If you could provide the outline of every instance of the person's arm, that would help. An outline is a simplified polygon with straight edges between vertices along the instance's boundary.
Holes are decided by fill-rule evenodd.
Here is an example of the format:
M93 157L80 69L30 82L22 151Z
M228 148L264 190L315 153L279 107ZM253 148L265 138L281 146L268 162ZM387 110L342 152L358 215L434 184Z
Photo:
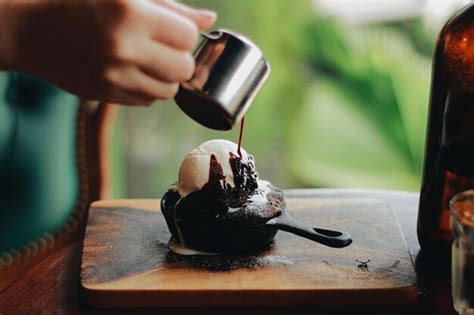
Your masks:
M0 1L0 70L22 71L49 81L70 92L87 99L107 101L130 105L147 105L157 99L171 98L177 93L178 83L190 78L194 70L194 61L190 52L198 40L199 31L212 26L216 17L214 13L206 10L197 10L169 0L116 1L60 0L38 1L11 1Z

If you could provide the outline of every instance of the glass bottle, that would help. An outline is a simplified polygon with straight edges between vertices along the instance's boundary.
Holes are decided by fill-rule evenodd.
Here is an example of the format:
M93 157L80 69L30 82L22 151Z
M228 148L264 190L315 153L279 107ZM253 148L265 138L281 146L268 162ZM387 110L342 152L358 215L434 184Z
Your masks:
M432 262L446 262L449 266L452 239L449 221L449 200L457 193L461 191L474 188L474 4L470 3L448 21L441 31L436 44L433 66L432 80L424 165L418 216L418 236L423 252L430 256L434 255L437 259Z

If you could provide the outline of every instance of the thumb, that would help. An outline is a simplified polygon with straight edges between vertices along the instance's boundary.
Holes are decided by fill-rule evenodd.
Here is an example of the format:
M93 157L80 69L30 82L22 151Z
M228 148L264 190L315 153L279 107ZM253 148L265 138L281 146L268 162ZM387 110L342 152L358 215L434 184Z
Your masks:
M202 9L198 9L190 7L181 3L176 2L172 0L155 0L156 3L171 10L192 20L197 26L199 30L203 30L208 28L212 26L215 22L218 15L213 11Z

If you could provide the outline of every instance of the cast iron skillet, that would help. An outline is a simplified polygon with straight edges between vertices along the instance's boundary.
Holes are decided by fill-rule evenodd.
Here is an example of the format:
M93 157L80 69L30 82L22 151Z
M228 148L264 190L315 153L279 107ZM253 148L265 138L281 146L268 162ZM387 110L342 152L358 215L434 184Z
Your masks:
M268 202L264 208L252 209L252 205L232 212L228 211L227 207L214 200L201 191L192 193L180 200L179 194L171 189L164 195L161 201L161 208L171 233L180 242L191 248L199 250L225 253L226 252L246 252L262 248L270 244L279 230L286 231L328 246L339 248L348 246L352 241L348 233L312 227L293 219L287 212L283 194L280 190L272 186L272 192L268 194Z

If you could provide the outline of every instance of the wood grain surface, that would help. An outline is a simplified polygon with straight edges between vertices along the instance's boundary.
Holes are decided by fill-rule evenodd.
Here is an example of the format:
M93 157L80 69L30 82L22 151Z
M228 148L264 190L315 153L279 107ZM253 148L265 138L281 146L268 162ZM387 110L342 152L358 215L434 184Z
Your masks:
M159 200L128 200L102 201L94 203L91 208L84 242L81 273L82 300L91 305L102 307L188 307L265 306L269 307L286 306L393 306L414 303L417 297L416 274L397 220L389 206L374 200L359 198L288 198L289 213L295 218L311 225L343 230L351 234L354 242L348 247L341 249L329 248L282 231L277 234L274 244L258 253L230 256L179 256L169 252L167 246L170 235L159 209ZM356 260L365 261L370 260L365 271Z
M418 206L418 193L395 191L342 189L295 189L285 191L286 196L290 198L336 198L340 199L357 198L367 198L379 200L389 203L399 221L413 261L416 261L415 268L418 274L418 299L416 304L392 307L376 307L372 306L360 307L346 307L342 304L337 308L307 307L265 307L233 308L195 308L191 310L187 308L112 308L108 309L98 308L84 304L79 296L80 282L80 262L82 254L82 240L55 252L50 256L35 266L8 287L0 291L0 314L25 314L114 315L118 314L149 315L159 314L164 315L170 314L175 315L187 314L204 315L239 315L244 312L248 315L378 315L418 315L422 314L439 315L458 315L452 305L450 278L444 275L427 273L425 268L432 263L419 257L423 256L418 243L416 235L416 218Z

